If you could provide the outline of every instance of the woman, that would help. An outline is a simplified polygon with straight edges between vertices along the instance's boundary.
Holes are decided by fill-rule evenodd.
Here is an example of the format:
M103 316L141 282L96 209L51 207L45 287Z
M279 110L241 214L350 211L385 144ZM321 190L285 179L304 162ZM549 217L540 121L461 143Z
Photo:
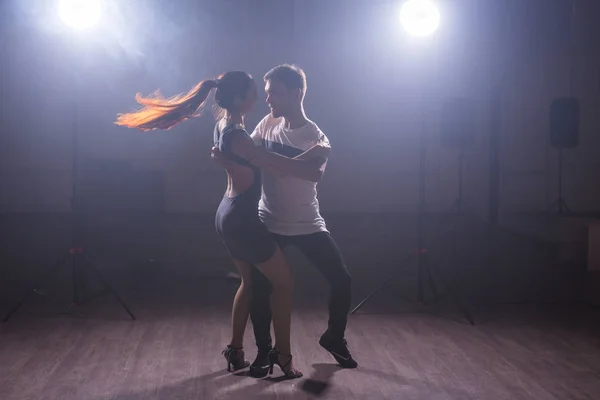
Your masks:
M252 109L257 97L256 85L251 76L241 71L226 72L215 80L202 81L188 93L168 99L159 97L149 98L136 97L137 101L146 107L137 112L119 115L116 124L142 130L169 129L181 121L195 115L205 102L212 89L216 89L214 102L222 109L214 130L215 141L223 155L232 161L227 167L228 184L226 192L218 208L215 220L216 230L222 238L238 270L242 280L234 300L232 314L232 340L223 352L226 359L228 370L238 370L248 366L243 349L243 337L249 315L251 295L251 266L255 265L272 283L271 301L276 345L269 354L270 366L269 373L273 373L273 367L276 363L287 378L299 378L303 374L293 367L290 340L291 314L293 290L293 278L279 247L258 216L258 204L261 194L261 169L280 175L287 174L301 178L318 166L313 156L326 156L330 148L317 145L294 159L280 156L254 144L244 127L244 116Z

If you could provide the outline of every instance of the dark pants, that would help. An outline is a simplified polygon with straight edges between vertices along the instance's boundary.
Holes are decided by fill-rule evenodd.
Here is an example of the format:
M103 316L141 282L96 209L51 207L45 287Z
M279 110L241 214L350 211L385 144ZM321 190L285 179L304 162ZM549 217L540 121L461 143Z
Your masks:
M282 249L290 245L297 247L313 265L317 267L325 277L330 286L328 331L333 339L343 339L347 323L347 318L351 303L351 277L343 259L340 251L330 234L326 232L320 232L312 234L293 236L274 235ZM270 332L271 318L270 301L271 283L253 266L252 271L253 294L251 312L251 317L257 348L262 349L269 348L272 344Z

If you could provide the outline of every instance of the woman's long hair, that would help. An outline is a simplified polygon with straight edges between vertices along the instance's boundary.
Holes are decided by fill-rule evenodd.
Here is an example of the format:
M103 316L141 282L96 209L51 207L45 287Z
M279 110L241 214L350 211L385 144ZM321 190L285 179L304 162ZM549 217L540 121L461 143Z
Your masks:
M198 115L198 112L204 104L211 90L219 86L219 80L204 80L198 84L187 93L180 94L166 99L157 91L153 96L144 98L138 93L135 100L144 107L136 112L119 114L115 124L131 128L136 128L143 131L158 129L167 130L184 120Z
M223 116L224 110L231 111L235 108L235 96L245 99L253 80L252 76L242 71L230 71L221 75L215 80L204 80L187 93L178 95L165 100L157 91L153 97L144 98L138 93L136 97L137 102L143 105L143 108L135 112L124 114L119 114L115 124L144 131L158 129L167 130L183 120L199 115L199 111L204 104L211 90L216 87L215 102L220 111L219 116Z

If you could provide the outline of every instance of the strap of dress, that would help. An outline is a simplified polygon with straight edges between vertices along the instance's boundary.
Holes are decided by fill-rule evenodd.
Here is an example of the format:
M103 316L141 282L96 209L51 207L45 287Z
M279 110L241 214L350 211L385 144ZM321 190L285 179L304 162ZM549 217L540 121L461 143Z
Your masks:
M232 142L235 136L240 134L244 135L248 135L246 131L232 124L225 126L220 133L218 127L219 124L217 123L214 130L214 143L219 149L223 155L232 161L237 163L254 169L256 167L246 160L232 151Z

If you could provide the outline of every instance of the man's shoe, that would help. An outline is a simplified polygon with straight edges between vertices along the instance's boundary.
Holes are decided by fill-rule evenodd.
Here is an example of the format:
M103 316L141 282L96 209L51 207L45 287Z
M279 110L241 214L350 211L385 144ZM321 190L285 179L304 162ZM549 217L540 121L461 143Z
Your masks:
M327 332L320 337L319 343L322 347L332 354L332 355L342 368L356 368L358 365L356 361L352 358L347 343L345 339L336 340L331 338Z
M250 366L249 371L250 376L257 378L263 378L267 376L269 369L270 365L269 352L271 351L271 347L263 349L259 349L257 355L255 359Z

